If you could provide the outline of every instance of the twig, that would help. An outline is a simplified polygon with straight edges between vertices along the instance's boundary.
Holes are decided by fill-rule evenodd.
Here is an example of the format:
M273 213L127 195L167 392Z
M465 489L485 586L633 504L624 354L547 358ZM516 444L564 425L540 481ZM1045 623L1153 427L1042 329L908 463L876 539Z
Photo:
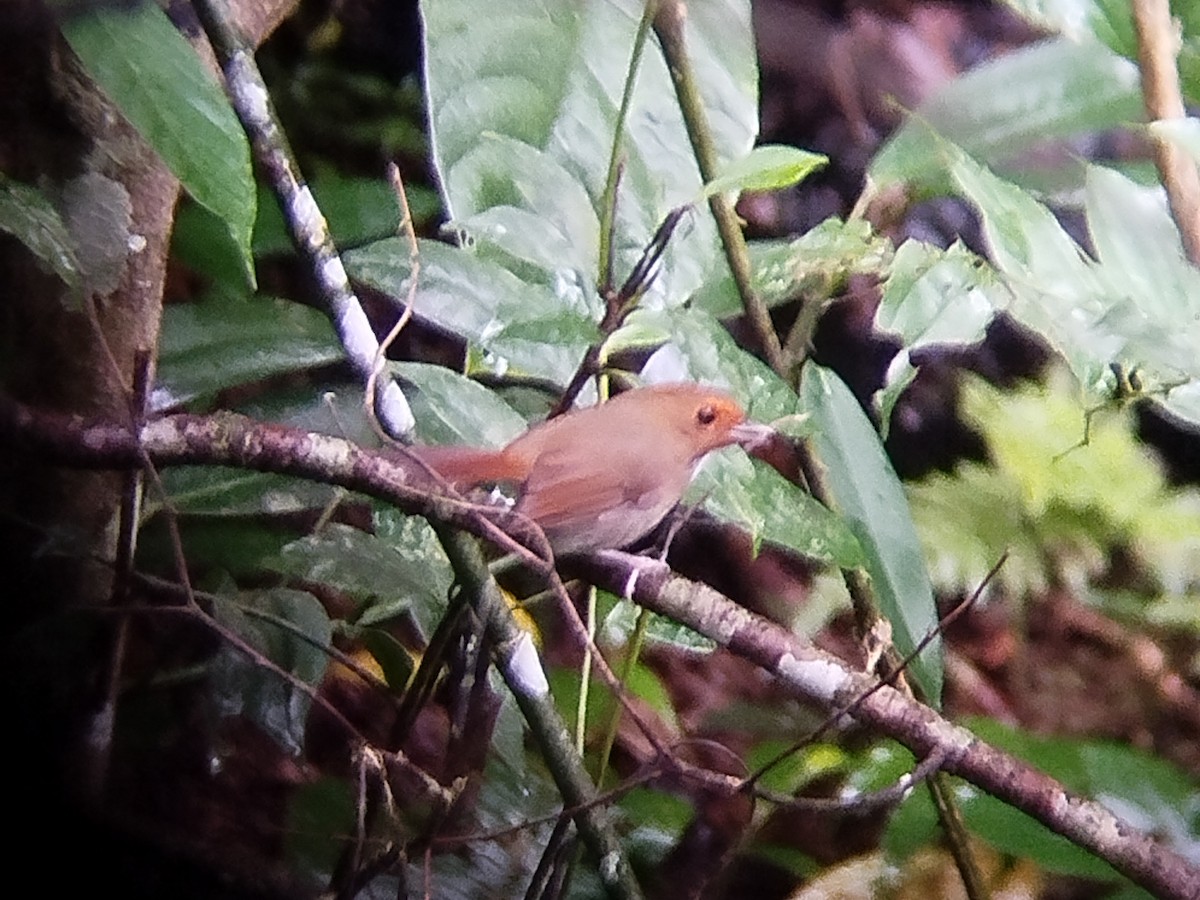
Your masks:
M653 17L656 0L646 0L641 19L636 33L624 84L621 102L613 128L613 142L603 195L601 199L600 244L598 256L601 267L599 282L601 296L607 298L614 286L613 266L615 251L613 239L618 189L621 179L625 126L637 81L637 77Z
M413 316L421 266L419 248L405 188L398 168L394 162L388 164L388 176L399 205L402 215L398 228L408 240L410 249L410 270L409 287L402 313L378 347L367 382L364 399L378 396L379 389L378 380L385 370L388 350ZM382 437L393 437L381 425L375 410L376 404L367 402L366 406L369 420Z

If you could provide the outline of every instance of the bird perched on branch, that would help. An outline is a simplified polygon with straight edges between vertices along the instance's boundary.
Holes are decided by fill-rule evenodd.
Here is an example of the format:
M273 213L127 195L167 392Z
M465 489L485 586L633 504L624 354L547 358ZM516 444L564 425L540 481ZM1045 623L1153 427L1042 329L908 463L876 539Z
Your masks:
M766 441L773 433L769 426L748 422L741 406L728 393L696 384L667 384L629 390L604 403L537 424L500 450L448 446L415 448L414 452L445 479L461 487L503 482L518 485L517 510L540 524L557 555L626 547L652 531L680 501L700 460L710 452L736 443L749 448Z

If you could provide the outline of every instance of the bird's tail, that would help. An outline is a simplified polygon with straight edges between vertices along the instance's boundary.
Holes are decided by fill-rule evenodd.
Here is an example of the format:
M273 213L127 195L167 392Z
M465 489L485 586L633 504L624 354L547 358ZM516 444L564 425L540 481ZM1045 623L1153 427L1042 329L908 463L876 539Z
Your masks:
M521 480L522 474L514 470L512 462L504 451L460 446L423 446L409 448L411 452L427 464L445 479L462 487L467 487L484 483Z

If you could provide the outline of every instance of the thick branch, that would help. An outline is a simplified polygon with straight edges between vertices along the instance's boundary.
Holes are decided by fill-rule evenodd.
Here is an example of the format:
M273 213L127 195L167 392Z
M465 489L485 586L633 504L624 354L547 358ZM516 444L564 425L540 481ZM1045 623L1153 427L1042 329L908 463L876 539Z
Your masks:
M610 551L576 563L591 582L621 594L633 581L633 598L639 603L683 623L773 673L794 690L832 710L853 709L854 717L924 757L936 752L945 756L944 769L1014 806L1106 861L1157 896L1184 899L1200 896L1200 870L1098 804L1069 791L1060 783L939 716L936 712L889 687L878 688L858 704L854 703L878 685L872 676L851 670L845 663L768 620L758 617L711 589L674 575L667 565ZM484 530L476 507L416 489L406 463L389 453L365 450L342 439L257 423L239 415L221 414L207 417L176 415L148 423L141 432L141 447L157 465L196 464L228 465L293 475L346 487L395 504L400 510L479 533ZM120 468L138 465L138 445L126 426L89 423L74 417L37 412L0 396L0 447L24 446L80 466Z
M1070 791L1060 783L1018 759L986 743L891 687L878 687L875 678L848 668L845 663L778 625L753 614L709 588L674 575L668 566L610 551L580 563L580 574L599 586L618 592L627 584L635 568L638 572L633 599L642 605L682 623L761 666L800 693L832 710L848 708L873 688L878 688L853 708L853 717L900 742L920 757L936 752L945 754L944 770L960 777L1045 824L1050 829L1094 853L1157 896L1182 899L1200 897L1200 869L1113 814L1102 805Z

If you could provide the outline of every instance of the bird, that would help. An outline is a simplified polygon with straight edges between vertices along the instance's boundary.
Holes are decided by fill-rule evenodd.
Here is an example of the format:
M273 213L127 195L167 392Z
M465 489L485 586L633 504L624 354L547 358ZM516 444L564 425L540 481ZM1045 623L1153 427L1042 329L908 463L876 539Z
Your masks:
M518 488L517 510L540 525L556 555L626 548L651 532L680 501L700 461L709 452L738 443L749 450L767 441L774 432L769 426L749 421L741 405L727 392L693 383L673 383L630 389L599 405L575 410L535 425L499 450L458 446L432 446L412 448L416 455L447 481L462 488L491 483L511 483Z

